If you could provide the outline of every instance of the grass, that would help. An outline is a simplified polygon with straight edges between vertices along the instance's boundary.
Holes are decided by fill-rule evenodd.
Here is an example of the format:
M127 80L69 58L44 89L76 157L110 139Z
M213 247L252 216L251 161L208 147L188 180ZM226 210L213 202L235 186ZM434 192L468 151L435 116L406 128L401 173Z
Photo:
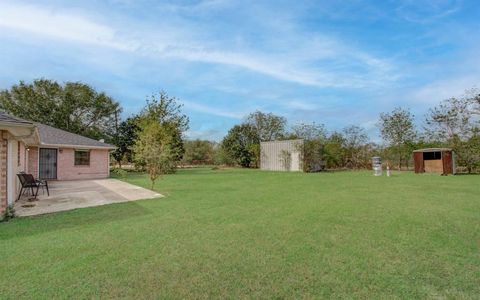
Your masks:
M227 170L189 169L165 177L157 183L157 190L168 197L160 199L138 201L28 218L19 218L0 225L0 298L219 298L478 298L480 290L480 176L454 176L418 175L402 173L389 178L372 176L370 172L347 172L311 174L262 172L255 170ZM150 186L146 175L130 174L127 181L145 187Z

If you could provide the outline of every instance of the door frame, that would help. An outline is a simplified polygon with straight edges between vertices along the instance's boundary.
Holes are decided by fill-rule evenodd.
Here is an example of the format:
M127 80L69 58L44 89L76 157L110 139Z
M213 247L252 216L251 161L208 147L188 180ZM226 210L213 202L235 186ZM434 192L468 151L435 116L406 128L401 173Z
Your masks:
M44 179L39 176L41 175L40 168L40 160L41 156L40 153L42 149L44 149L55 150L56 154L55 173L55 178L50 178L47 180L57 180L58 178L58 158L59 150L58 148L50 147L39 147L38 150L38 171L37 169L38 174L38 178L42 179Z

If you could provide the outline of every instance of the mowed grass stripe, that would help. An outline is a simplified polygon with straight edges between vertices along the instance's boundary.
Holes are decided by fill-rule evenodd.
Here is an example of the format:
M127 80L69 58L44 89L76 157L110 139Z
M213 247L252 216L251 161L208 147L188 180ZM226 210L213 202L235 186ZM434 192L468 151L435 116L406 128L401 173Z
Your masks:
M0 298L7 298L135 298L316 298L320 297L367 298L476 298L480 293L480 197L479 176L441 176L394 173L394 177L375 177L369 172L340 172L311 174L267 172L237 169L213 170L201 168L181 170L158 181L156 188L165 198L110 205L30 218L20 218L0 225L0 256L2 260L0 271ZM131 173L127 179L131 183L146 187L150 185L146 175Z

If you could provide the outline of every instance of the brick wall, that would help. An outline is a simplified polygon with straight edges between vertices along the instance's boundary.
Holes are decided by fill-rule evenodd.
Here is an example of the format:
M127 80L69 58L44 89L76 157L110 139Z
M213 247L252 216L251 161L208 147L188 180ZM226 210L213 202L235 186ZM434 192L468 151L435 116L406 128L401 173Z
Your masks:
M36 178L38 178L38 148L36 147L29 147L29 150L27 151L28 155L28 168L27 173L31 174Z
M106 178L110 175L108 174L109 166L109 151L107 150L94 149L90 151L90 166L74 166L74 154L75 150L70 148L62 148L58 151L57 176L57 180L65 180L88 179Z
M7 140L4 136L5 132L0 130L0 215L3 215L6 209L7 205L7 148Z
M90 166L74 166L74 149L70 148L60 148L57 153L57 180L67 180L88 179L107 178L109 175L108 171L109 169L109 151L107 150L94 149L90 151ZM35 147L29 147L28 156L28 173L33 174L37 179L38 175L38 156L39 148Z

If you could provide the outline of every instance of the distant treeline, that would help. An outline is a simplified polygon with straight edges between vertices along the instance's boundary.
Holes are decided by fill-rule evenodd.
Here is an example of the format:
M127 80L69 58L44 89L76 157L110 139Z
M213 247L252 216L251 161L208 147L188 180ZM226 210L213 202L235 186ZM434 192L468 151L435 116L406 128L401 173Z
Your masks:
M221 164L254 168L258 168L260 161L260 142L265 141L300 138L305 140L304 153L304 168L307 172L313 161L320 158L325 169L355 169L370 168L372 156L380 156L388 166L398 169L409 169L413 167L412 150L433 147L450 147L456 152L458 169L471 173L477 171L480 165L480 92L476 89L470 89L461 98L449 98L430 109L424 117L424 122L419 127L414 120L414 116L408 109L399 107L390 112L380 114L377 123L383 143L379 144L371 142L364 128L355 124L338 131L328 131L323 123L298 124L288 127L286 118L274 114L257 111L246 116L243 122L232 127L220 143L198 140L185 142L186 152L182 162L186 164Z
M341 130L329 131L322 122L304 123L288 126L287 118L270 113L256 111L246 116L242 122L232 127L220 142L201 140L186 140L184 136L189 124L187 115L183 114L177 99L169 96L164 92L154 94L146 99L145 107L138 113L121 119L121 104L103 92L99 92L89 85L79 82L69 82L62 84L51 80L39 79L29 83L22 82L0 92L0 108L18 117L49 125L96 139L102 139L117 146L117 150L112 153L113 160L120 166L125 163L131 164L150 173L153 183L159 174L174 172L178 165L213 164L257 168L260 162L260 141L302 138L305 142L303 151L305 171L309 171L309 162L320 159L325 169L358 169L371 167L371 156L381 156L384 162L394 168L405 169L412 167L412 151L419 148L436 147L452 147L457 155L457 165L468 172L477 171L480 165L480 93L478 89L467 90L462 97L446 99L428 111L422 124L415 124L413 115L408 108L396 108L390 112L380 114L377 123L383 143L377 144L370 141L365 129L357 125L350 125Z

